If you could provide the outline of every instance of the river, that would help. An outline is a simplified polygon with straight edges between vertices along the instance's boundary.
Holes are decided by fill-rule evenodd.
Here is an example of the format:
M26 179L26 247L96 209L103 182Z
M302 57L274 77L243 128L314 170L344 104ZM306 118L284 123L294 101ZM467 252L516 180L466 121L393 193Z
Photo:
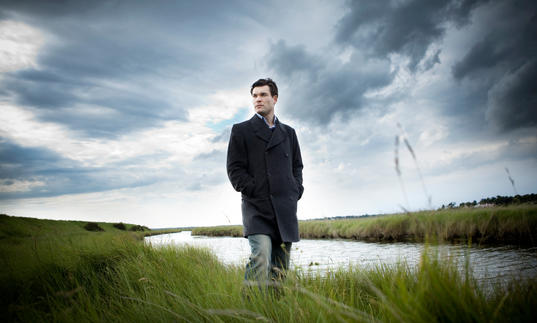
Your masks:
M376 243L342 240L321 240L305 239L293 244L291 254L291 268L307 272L316 272L325 273L329 271L350 265L362 267L370 267L380 265L394 265L402 261L412 267L417 265L426 246L421 243ZM439 246L428 246L430 250L437 251L440 256L454 259L463 269L467 260L475 278L482 282L489 281L520 279L537 276L537 247L498 246L494 247L487 247L444 244ZM168 245L187 245L210 248L224 264L242 265L246 264L249 254L249 245L246 238L193 236L189 230L183 232L146 237L145 241L153 246Z

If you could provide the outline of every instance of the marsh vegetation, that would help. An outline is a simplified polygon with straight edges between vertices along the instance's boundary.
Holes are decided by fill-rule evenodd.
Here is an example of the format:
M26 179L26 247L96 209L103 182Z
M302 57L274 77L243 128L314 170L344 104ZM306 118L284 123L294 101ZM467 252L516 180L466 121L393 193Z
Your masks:
M64 221L49 221L1 216L0 221L1 247L2 320L7 321L39 322L44 321L185 322L257 321L292 322L376 321L385 322L405 321L420 322L442 321L477 322L532 321L537 311L537 278L496 285L491 289L483 290L470 275L460 272L452 262L440 259L434 252L424 251L418 267L411 267L404 264L366 269L357 267L341 268L323 276L303 275L298 271L288 272L288 278L280 287L276 296L272 291L244 288L242 267L222 264L209 250L186 247L164 247L156 248L143 244L140 240L146 233L119 230L110 225L99 223L105 232L84 231L81 224Z
M299 227L301 238L316 239L349 239L365 241L386 241L390 242L401 241L423 242L427 240L433 240L443 242L458 242L478 244L502 244L537 245L537 204L525 204L502 207L478 208L460 208L385 215L350 219L326 220L313 220L299 221ZM202 227L193 229L192 234L196 235L219 236L242 236L242 226L219 226L217 227Z

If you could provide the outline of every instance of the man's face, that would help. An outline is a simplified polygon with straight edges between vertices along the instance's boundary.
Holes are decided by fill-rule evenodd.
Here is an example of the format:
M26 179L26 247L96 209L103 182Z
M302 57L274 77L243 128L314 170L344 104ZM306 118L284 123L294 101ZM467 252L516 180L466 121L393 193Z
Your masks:
M270 89L268 85L256 87L252 90L252 98L255 112L263 116L266 116L274 113L274 107L277 101L277 96L271 96Z

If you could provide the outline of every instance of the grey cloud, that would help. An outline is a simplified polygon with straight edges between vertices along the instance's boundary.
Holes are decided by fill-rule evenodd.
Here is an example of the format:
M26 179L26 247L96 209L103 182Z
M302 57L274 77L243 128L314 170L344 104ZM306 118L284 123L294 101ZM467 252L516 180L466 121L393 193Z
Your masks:
M193 183L187 187L185 188L189 191L199 191L203 190L203 187L201 183L199 182L195 182L197 183Z
M166 119L184 119L185 111L175 108L171 103L154 96L150 93L138 93L130 89L124 89L120 91L94 83L72 82L68 79L57 78L52 74L35 71L26 71L19 76L10 78L4 84L6 90L14 96L18 104L35 108L36 116L45 121L51 121L63 124L76 131L82 131L86 135L98 137L113 137L129 131L155 125Z
M441 40L450 25L460 27L470 24L470 16L473 10L487 2L478 0L446 1L415 0L399 2L389 1L348 1L348 11L336 26L335 42L344 46L351 45L354 49L349 62L341 63L338 59L321 55L312 55L302 46L291 46L282 41L273 44L267 56L267 65L272 68L278 77L297 89L285 108L292 116L318 124L326 124L335 117L342 116L346 113L359 111L366 107L382 109L394 101L399 94L395 93L383 102L368 100L364 95L369 91L376 90L391 84L397 71L390 71L390 54L402 54L410 59L409 68L414 71L426 71L440 63L441 48L428 54L432 44ZM485 96L481 95L467 95L467 98L455 98L459 101L483 101ZM467 104L455 107L461 111L467 111ZM478 116L483 120L483 113ZM448 99L453 100L451 94Z
M227 127L218 135L214 137L214 138L210 141L214 143L221 142L228 142L231 132L231 127Z
M25 148L6 141L0 141L0 178L5 179L11 179L31 177L51 169L64 168L68 168L72 166L72 163L62 158L55 153L43 148Z
M6 94L12 94L16 99L18 103L29 106L36 106L46 108L60 107L72 104L76 102L77 97L72 91L78 84L72 84L67 80L58 76L54 73L49 73L32 70L26 70L22 72L9 75L2 83Z
M410 58L409 67L414 71L418 64L423 59L430 44L440 39L445 33L446 23L451 22L459 26L467 23L470 12L482 1L474 0L446 1L417 0L413 1L350 1L348 5L350 10L341 20L337 27L336 41L345 45L349 45L375 56L386 57L391 54L396 53L405 55Z
M471 78L479 77L479 73L491 68L495 68L497 62L503 60L508 56L508 52L506 48L497 48L496 40L490 34L488 38L477 42L465 56L465 57L454 65L452 69L452 73L455 79L462 79L466 77Z
M289 46L281 40L272 46L267 57L267 65L274 70L280 80L292 85L293 93L288 95L289 99L286 111L293 116L317 124L328 124L334 117L341 116L344 112L358 111L364 107L365 100L364 95L367 91L388 85L393 80L393 74L390 70L389 62L385 60L367 59L354 55L349 62L342 64L338 61L310 54L301 46Z
M36 181L46 182L46 186L37 187L29 191L21 192L4 192L0 193L0 199L56 195L73 192L82 189L87 189L93 185L87 178L88 173L76 166L76 163L62 157L51 151L42 148L22 147L6 141L0 142L0 178L9 180Z
M200 191L206 189L211 186L218 185L228 181L224 171L220 171L222 172L203 173L199 176L186 179L183 183L186 189L190 191Z
M436 51L435 54L428 58L427 58L421 62L423 62L423 70L428 70L434 67L435 64L439 64L441 63L440 58L441 51L440 49Z
M226 84L232 84L230 78L216 68L207 68L207 62L220 65L226 54L237 57L236 53L223 53L215 49L226 43L226 36L238 30L246 30L236 18L244 14L250 5L240 2L231 5L223 2L199 2L193 3L164 1L159 3L108 1L6 1L1 8L2 16L32 25L51 37L39 51L37 61L39 68L15 72L4 76L0 84L4 100L15 100L16 104L34 108L37 116L43 120L61 123L84 135L98 137L112 137L147 127L154 127L167 120L185 120L186 109L203 103L204 92L211 88L210 82L219 82L226 78ZM92 106L102 107L110 113L104 114L91 110Z
M516 164L520 165L520 161L530 161L534 162L537 155L537 143L533 142L525 142L518 139L508 141L507 145L501 147L496 150L490 151L476 151L464 154L452 160L447 164L442 164L437 167L433 167L424 173L426 177L438 175L440 173L449 173L472 170L499 164L509 165ZM502 166L497 171L498 176L505 176L505 172ZM528 132L522 135L528 135Z
M497 69L506 70L514 66L520 66L537 54L537 14L537 6L534 1L521 0L509 1L504 0L494 3L491 9L491 13L484 22L486 26L485 35L477 35L482 38L474 44L462 59L453 66L453 75L456 79L471 78L479 78L481 73L489 74Z
M159 126L166 120L186 120L186 109L205 104L216 87L222 90L242 85L245 70L249 71L241 57L244 48L235 45L236 40L251 36L251 27L260 28L254 16L260 15L259 5L244 1L199 1L195 2L177 1L132 2L114 1L18 1L2 1L0 8L0 19L8 19L29 25L43 34L45 40L36 57L36 67L3 74L0 83L0 99L30 109L38 119L58 123L73 130L76 136L112 138L145 128ZM1 193L0 199L59 195L73 193L95 192L147 185L157 182L172 181L188 184L201 179L177 167L164 170L145 167L153 161L167 157L162 155L141 156L95 168L88 168L76 161L67 159L45 149L23 147L0 141L0 179L9 181L22 180L38 180L47 184L25 192ZM196 167L213 169L221 156L206 155ZM224 180L215 175L207 175L202 185L213 185ZM227 140L225 130L221 137L213 140Z
M4 79L2 86L8 94L19 104L39 109L36 115L44 120L62 123L75 130L82 131L91 136L111 136L156 125L163 120L172 119L184 119L186 114L182 106L188 103L179 101L171 102L157 90L153 89L151 84L144 88L140 81L146 79L158 79L158 70L170 66L175 62L166 54L164 58L159 52L153 53L137 40L135 44L116 46L112 44L119 41L107 35L100 37L90 37L89 32L81 33L77 36L84 40L64 38L61 46L50 46L38 57L40 70L27 70L13 73ZM79 109L80 105L94 105L104 107L114 112L110 115L100 115L88 110ZM157 44L146 44L151 47Z
M537 80L537 66L535 58L537 54L537 4L533 1L522 1L502 1L491 4L489 17L484 21L487 27L481 37L468 51L464 57L453 66L452 71L453 77L461 82L465 81L482 84L478 91L486 93L486 118L494 128L500 131L509 131L522 127L535 127L537 123L537 89L535 85Z
M214 149L214 150L211 151L207 153L203 153L196 156L195 156L194 160L209 160L213 161L220 160L222 161L225 160L225 154L227 154L223 151Z
M487 114L487 118L500 130L510 130L522 127L533 127L537 126L537 59L533 59L515 71L504 77L490 89Z
M288 46L284 40L280 40L275 44L273 44L270 50L268 65L278 72L282 74L288 73L292 77L297 76L299 79L302 75L306 75L310 79L317 80L319 70L323 68L324 63L320 57L316 57L307 53L305 47L301 45L292 46Z
M41 15L48 17L56 17L72 13L73 12L78 12L78 14L82 15L92 9L101 5L106 2L113 3L118 1L86 1L74 0L52 1L19 0L3 0L2 3L4 10L9 11L13 10L18 12L20 11L38 13Z
M58 196L56 195L107 191L114 189L143 186L151 184L170 176L170 174L152 173L145 168L145 164L140 164L140 157L105 167L85 167L76 161L64 158L53 152L43 148L23 147L5 140L0 142L0 179L7 180L6 184L15 180L35 182L36 181L43 182L45 186L37 186L28 191L20 192L0 192L0 199ZM179 171L174 170L175 176L182 176ZM138 173L137 169L145 169Z
M96 0L92 1L76 0L47 1L37 0L2 0L2 7L8 14L12 12L19 12L35 16L40 16L49 19L53 18L57 19L61 19L65 17L71 17L86 18L91 15L107 16L111 17L122 18L126 14L124 10L128 10L127 15L134 16L143 15L155 15L163 20L177 19L178 20L195 20L202 16L207 16L211 9L214 12L221 12L229 7L229 1L225 3L210 1L198 1L195 3L184 1L179 1L155 0L148 4L142 1L129 2L118 0ZM236 11L242 11L241 7L235 6Z

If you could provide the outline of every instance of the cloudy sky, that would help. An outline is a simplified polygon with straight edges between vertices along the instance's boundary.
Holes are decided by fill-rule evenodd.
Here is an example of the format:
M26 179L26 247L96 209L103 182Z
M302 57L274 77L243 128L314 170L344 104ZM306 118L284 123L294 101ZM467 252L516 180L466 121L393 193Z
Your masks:
M492 196L537 193L537 3L533 1L500 0L490 1L469 0L313 1L46 1L0 1L0 213L41 218L135 223L155 227L241 224L240 194L231 189L224 166L231 125L254 115L248 89L257 78L272 77L281 88L276 110L278 118L296 129L303 155L305 193L299 204L299 219L417 210ZM400 177L394 165L398 154ZM506 168L516 185L511 186Z

